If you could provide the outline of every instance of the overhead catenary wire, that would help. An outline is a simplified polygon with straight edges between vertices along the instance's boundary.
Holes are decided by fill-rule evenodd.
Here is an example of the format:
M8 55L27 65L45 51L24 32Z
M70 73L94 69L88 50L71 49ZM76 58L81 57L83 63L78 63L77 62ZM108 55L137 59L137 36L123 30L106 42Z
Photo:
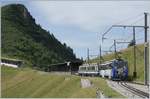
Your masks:
M134 21L132 21L132 24L130 25L117 25L121 23L122 24L123 21L118 22L110 27L110 28L107 29L106 32L103 33L102 37L102 41L103 43L104 39L115 40L112 38L105 37L106 34L110 32L114 27L124 27L122 26L130 28L133 27L139 27L144 28L144 26L139 26L141 25L137 26L139 25L135 26L131 26L134 24L135 24L144 19L143 14L144 13L140 14L139 14L133 17L128 18L125 20L124 20L126 23L129 22L129 20L133 20L134 19ZM133 40L133 37L129 35L128 38L125 39L129 39L130 37L130 40ZM143 30L142 30L137 32L136 30L136 34L137 36L139 32L140 33L142 31L143 31ZM124 45L127 46L126 44L121 44L123 45L119 48L121 49ZM123 30L124 33L122 34L125 35L125 31L125 30ZM109 51L111 48L110 46ZM142 17L141 18L141 16L142 16ZM113 32L111 32L111 33L112 33ZM123 37L124 37L125 36L123 36ZM138 39L137 38L137 40L138 40ZM130 21L130 22L131 22L131 21Z
M139 14L135 16L131 17L130 17L126 19L119 22L117 22L106 30L107 31L103 33L102 36L102 41L103 43L104 39L109 39L105 37L104 36L112 30L112 28L119 24L125 22L123 21L128 22L130 20L132 20L136 18L140 17L144 14L142 13ZM131 23L136 23L141 20L141 18L137 20ZM143 17L142 16L142 18L143 18ZM140 27L140 26L139 25L139 27Z
M138 41L141 40L139 41L143 40L144 42L144 37L140 38L137 38L136 41Z
M141 13L134 16L130 17L128 17L128 18L115 23L114 24L114 25L121 24L125 22L129 22L129 21L141 16L143 16L143 13Z
M138 19L134 22L130 25L135 25L139 22L140 22L144 20L144 16L142 16L142 17Z

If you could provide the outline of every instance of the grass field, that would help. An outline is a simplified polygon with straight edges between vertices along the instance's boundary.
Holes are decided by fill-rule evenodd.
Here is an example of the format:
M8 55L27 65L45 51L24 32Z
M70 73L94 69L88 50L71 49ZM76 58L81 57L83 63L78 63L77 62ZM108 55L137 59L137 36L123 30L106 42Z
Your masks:
M144 45L142 44L138 45L136 47L136 54L137 52L136 57L136 64L137 78L133 80L140 82L144 82ZM133 74L134 66L133 50L133 47L130 47L121 51L122 55L121 53L120 55L122 58L127 60L128 61L129 73L130 78ZM114 59L114 54L108 54L104 56L103 57L105 61ZM99 61L97 57L96 59L90 61L93 62L97 62Z
M6 97L19 98L24 98L29 97L34 98L38 97L41 98L45 97L46 98L52 97L53 98L61 98L59 97L66 98L95 98L96 96L96 88L100 88L104 93L106 96L111 97L124 97L118 93L107 86L107 84L105 80L97 77L88 77L89 81L90 79L94 85L93 87L89 88L81 88L80 83L80 78L79 76L67 75L58 75L44 72L33 70L26 68L21 68L15 69L10 67L2 66L1 69L1 76L2 82L1 80L2 88L2 97L8 98Z

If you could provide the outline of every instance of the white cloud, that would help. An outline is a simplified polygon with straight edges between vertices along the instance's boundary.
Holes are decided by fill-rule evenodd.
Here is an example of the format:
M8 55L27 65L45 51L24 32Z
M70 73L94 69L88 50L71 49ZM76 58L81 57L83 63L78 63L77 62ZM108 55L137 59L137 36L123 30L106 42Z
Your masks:
M33 1L33 2L29 4L38 11L43 17L43 19L47 20L47 22L52 24L59 25L70 25L79 26L81 29L89 31L96 32L104 29L104 26L108 26L121 20L128 18L128 17L137 15L146 11L150 12L150 2L146 1L145 2L141 1L135 2L137 1L122 1L118 2L112 1L105 1L107 2L101 1L69 1Z
M110 26L115 23L121 22L121 24L130 24L136 21L137 19L137 15L141 14L141 17L144 12L149 12L150 14L150 2L148 1L118 1L120 2L112 1L62 1L34 1L29 5L33 8L37 10L40 15L47 23L47 24L51 24L53 26L67 26L78 27L83 31L87 31L88 33L79 34L81 38L76 38L75 35L70 36L70 34L68 38L67 34L63 37L58 36L64 42L68 45L72 47L77 55L78 56L86 56L86 48L97 49L97 53L98 51L98 47L100 42L99 39L95 33L103 33ZM109 48L113 42L112 41L108 41L108 43L103 44L103 50L108 50L104 48ZM133 20L121 21L127 19L130 18ZM142 23L143 25L143 21L140 21L140 25ZM92 34L90 36L89 32L90 33ZM59 35L61 34L56 34Z

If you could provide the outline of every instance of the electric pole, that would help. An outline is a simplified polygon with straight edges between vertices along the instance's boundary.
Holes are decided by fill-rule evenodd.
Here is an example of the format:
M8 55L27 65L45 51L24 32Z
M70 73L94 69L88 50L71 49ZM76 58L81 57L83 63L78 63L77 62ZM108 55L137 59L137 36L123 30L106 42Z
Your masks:
M100 46L99 53L100 63L101 65L101 56L102 58L101 53L101 44Z
M148 68L149 70L148 60L148 48L147 35L147 28L148 30L147 21L147 13L144 13L145 18L144 23L145 23L144 27L145 31L145 42L144 46L145 44L144 51L144 57L145 71L145 85L148 85L149 81L149 76L148 78L149 72Z
M87 50L87 62L89 65L89 47Z
M135 79L137 74L136 71L136 46L135 33L135 27L133 25L133 41L134 47L133 45L134 49L133 47L134 59L134 67L133 76Z
M114 40L114 49L115 55L115 59L117 59L117 55L116 46L116 40Z

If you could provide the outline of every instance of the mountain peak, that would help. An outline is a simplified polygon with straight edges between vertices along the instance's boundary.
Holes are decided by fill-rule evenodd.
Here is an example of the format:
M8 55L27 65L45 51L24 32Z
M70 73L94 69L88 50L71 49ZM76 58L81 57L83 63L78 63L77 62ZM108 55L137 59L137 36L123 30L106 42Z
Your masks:
M19 19L22 20L26 21L26 22L30 20L31 22L32 20L34 24L35 20L30 14L25 6L21 4L8 4L10 5L3 6L2 9L2 17L8 20L18 21ZM4 12L6 13L3 13ZM3 15L4 14L6 15Z
M41 28L41 26L36 24L34 19L30 14L25 6L21 4L9 4L11 5L3 6L2 9L2 52L2 56L16 57L16 58L24 60L30 63L31 64L39 67L42 68L42 66L46 66L50 64L58 63L76 59L72 49L66 45L64 45L57 39L51 34L47 31Z

